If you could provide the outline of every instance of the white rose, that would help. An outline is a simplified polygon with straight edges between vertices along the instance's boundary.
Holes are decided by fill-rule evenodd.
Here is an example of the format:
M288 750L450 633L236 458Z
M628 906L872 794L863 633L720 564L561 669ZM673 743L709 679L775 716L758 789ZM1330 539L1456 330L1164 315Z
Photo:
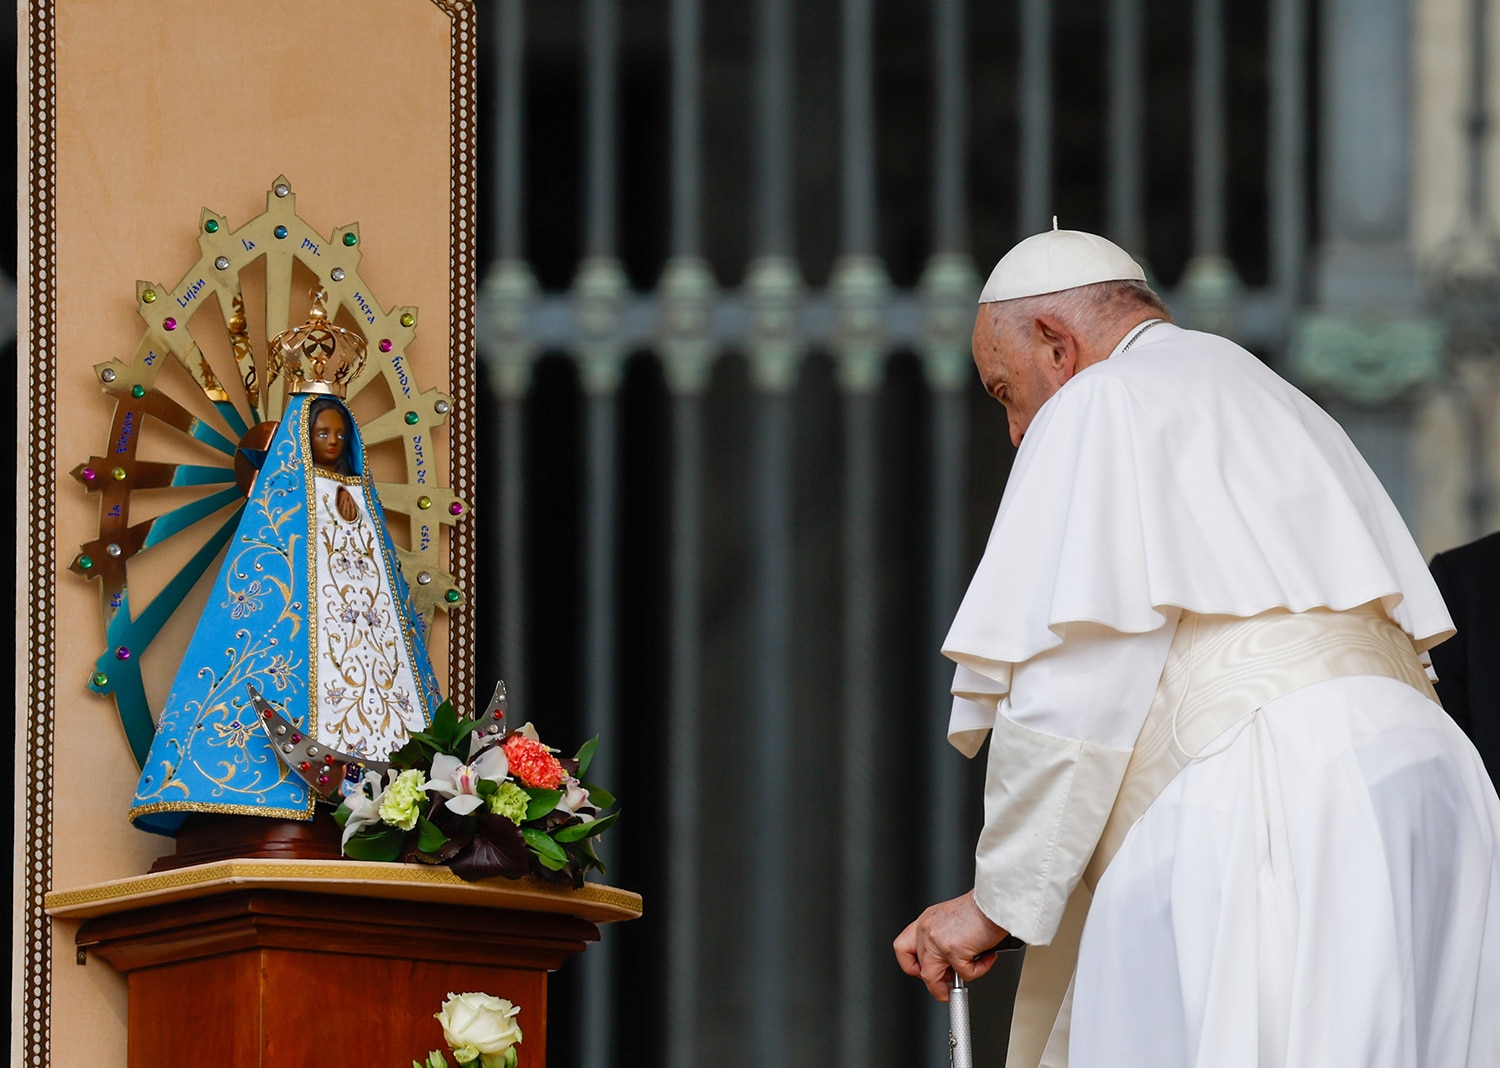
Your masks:
M490 1058L500 1056L522 1041L522 1032L515 1018L521 1009L507 1000L479 992L472 992L456 995L450 992L441 1009L435 1016L442 1026L445 1040L451 1048L469 1047L484 1055L486 1064L491 1063Z

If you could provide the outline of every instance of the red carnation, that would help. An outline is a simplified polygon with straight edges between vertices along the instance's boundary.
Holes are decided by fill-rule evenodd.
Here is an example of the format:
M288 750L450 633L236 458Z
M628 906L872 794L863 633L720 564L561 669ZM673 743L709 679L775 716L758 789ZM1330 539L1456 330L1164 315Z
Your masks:
M508 759L511 773L525 786L533 788L557 789L565 778L565 771L557 758L541 743L518 733L508 738L502 745Z

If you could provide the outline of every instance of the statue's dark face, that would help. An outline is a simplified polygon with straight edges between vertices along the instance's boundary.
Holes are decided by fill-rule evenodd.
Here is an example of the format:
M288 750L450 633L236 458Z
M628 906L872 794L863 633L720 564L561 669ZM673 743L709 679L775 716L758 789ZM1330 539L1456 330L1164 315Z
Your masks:
M347 428L344 419L336 409L326 408L315 415L310 430L310 443L314 465L323 468L335 468L346 447Z

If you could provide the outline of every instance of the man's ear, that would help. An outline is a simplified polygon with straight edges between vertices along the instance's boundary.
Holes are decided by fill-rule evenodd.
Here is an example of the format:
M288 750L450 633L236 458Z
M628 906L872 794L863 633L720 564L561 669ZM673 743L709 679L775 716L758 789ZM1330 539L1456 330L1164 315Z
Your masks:
M1072 377L1078 368L1079 340L1064 322L1048 314L1036 315L1035 323L1038 333L1049 350L1049 360L1052 370L1062 375L1065 380Z

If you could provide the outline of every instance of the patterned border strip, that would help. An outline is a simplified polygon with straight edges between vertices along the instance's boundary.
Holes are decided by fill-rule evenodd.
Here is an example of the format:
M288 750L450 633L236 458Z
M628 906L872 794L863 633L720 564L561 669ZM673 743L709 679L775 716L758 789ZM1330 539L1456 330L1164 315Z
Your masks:
M17 303L29 309L29 350L19 360L30 369L29 439L32 447L28 510L29 558L27 584L29 651L26 707L18 711L27 725L18 747L25 755L25 822L20 859L25 866L25 887L19 929L24 1006L20 1023L21 1064L43 1068L50 1063L50 1002L51 922L45 911L44 894L51 872L52 725L55 700L55 562L53 556L56 424L55 281L56 220L55 213L55 16L53 0L32 0L28 11L29 49L29 144L28 177L30 204L28 292Z
M638 918L642 910L641 895L614 887L589 884L578 890L552 885L533 878L467 883L445 868L406 864L351 861L229 860L148 875L110 881L73 890L53 892L46 896L46 910L53 915L84 918L211 894L230 886L242 888L291 889L322 893L410 900L412 886L426 887L432 900L448 903L571 914L598 924Z
M474 0L431 0L452 19L451 52L451 166L450 385L454 402L450 438L451 485L457 497L473 502L475 482L474 421L476 358L475 337L477 141L476 123L478 47ZM457 586L467 594L464 602L449 614L449 696L458 710L475 708L475 629L476 525L471 511L469 521L451 527L450 562Z

